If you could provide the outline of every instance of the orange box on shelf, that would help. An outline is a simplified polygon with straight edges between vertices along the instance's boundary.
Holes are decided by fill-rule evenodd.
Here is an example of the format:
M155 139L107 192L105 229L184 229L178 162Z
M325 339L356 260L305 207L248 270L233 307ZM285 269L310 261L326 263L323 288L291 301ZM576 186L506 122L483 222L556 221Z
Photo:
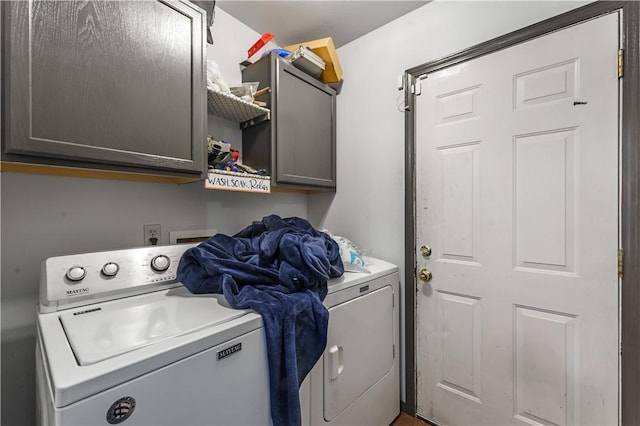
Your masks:
M331 37L327 37L319 39L290 45L284 47L286 50L293 51L300 46L304 46L310 48L314 53L322 58L326 63L325 68L320 77L320 80L325 83L340 82L343 73L333 41Z

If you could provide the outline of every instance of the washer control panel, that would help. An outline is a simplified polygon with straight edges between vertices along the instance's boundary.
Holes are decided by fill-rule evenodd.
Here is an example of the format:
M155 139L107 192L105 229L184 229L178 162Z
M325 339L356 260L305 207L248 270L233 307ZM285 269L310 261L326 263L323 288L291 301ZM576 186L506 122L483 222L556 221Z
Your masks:
M138 294L178 285L176 274L178 265L184 252L198 244L183 244L167 246L152 246L130 249L72 255L49 258L43 261L40 286L40 311L48 312Z

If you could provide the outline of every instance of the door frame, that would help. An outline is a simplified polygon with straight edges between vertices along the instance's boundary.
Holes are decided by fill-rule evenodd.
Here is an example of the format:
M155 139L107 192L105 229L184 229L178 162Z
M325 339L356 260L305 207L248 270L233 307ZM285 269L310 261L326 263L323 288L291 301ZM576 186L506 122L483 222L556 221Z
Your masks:
M416 186L415 165L416 139L415 87L421 76L489 54L596 17L622 10L621 23L622 47L624 54L621 110L620 114L621 148L620 170L622 187L620 191L621 243L624 255L623 275L620 295L621 343L624 349L621 353L620 374L620 416L622 425L640 425L640 405L634 400L640 389L640 313L636 310L640 300L640 122L640 27L640 2L600 0L441 58L407 69L404 74L404 87L412 90L405 90L405 244L405 347L405 366L406 399L402 410L415 417L416 411L416 286L417 257L416 252Z

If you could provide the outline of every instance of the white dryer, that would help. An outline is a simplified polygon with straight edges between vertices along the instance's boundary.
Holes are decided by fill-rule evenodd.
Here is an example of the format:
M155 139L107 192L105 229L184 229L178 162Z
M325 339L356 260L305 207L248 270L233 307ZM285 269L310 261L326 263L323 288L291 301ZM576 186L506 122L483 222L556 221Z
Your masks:
M388 426L400 413L399 354L399 275L397 266L381 260L366 258L370 274L346 272L342 277L328 281L329 293L324 302L329 310L328 344L325 352L310 374L310 405L312 425L353 426L357 425L376 426Z
M268 371L261 317L255 312L230 309L221 295L191 295L176 279L176 268L182 253L192 244L101 252L51 258L43 262L37 328L36 360L39 421L44 425L105 425L122 423L126 425L270 425Z

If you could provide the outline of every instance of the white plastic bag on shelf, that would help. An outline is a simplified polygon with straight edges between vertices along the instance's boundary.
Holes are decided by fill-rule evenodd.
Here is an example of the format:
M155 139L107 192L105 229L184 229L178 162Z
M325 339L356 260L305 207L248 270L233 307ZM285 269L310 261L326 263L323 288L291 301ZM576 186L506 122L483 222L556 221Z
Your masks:
M363 250L362 250L354 243L350 240L342 236L335 235L327 229L323 229L322 232L324 232L331 236L334 241L338 244L341 258L345 272L357 272L370 273L369 269L366 267L366 263L362 255Z
M230 89L229 86L224 79L217 63L211 59L207 59L207 87L213 91L226 93L230 93Z
M231 95L232 94L248 102L254 102L254 96L259 86L259 82L246 82L236 85L230 86Z

